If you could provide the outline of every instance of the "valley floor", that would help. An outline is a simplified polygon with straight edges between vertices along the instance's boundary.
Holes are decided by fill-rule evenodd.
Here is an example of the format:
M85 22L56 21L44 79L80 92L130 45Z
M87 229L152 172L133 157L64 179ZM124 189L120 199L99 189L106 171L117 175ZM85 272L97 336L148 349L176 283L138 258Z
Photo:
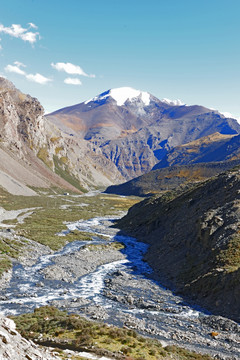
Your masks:
M12 251L11 240L15 245L15 253L10 253L11 258L15 258L13 269L2 278L0 297L0 312L6 315L14 315L31 312L38 306L51 305L71 313L79 314L87 318L135 330L141 334L160 340L163 346L178 345L197 352L214 356L218 359L238 359L240 355L239 345L240 341L240 326L233 321L208 314L202 310L191 307L184 300L151 279L152 269L142 259L147 249L147 245L119 233L118 229L112 228L113 220L122 215L129 205L137 201L137 199L120 197L95 193L82 196L51 194L45 195L44 201L40 199L33 201L28 200L30 207L19 209L22 204L20 200L15 209L0 211L1 237L9 247L4 249L5 255ZM45 227L46 235L42 230L35 234L39 226ZM54 227L50 219L50 214L56 221ZM146 359L155 359L151 356Z

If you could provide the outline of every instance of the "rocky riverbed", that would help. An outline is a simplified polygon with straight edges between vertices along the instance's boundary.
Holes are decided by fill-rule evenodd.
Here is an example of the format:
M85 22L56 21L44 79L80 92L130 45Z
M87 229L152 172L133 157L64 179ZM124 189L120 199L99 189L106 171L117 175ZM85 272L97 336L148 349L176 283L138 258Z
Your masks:
M236 323L227 319L208 314L202 310L190 306L181 298L151 279L152 270L142 259L147 249L147 245L129 237L118 234L118 230L111 227L113 220L109 217L104 217L67 224L67 230L59 235L63 236L69 231L77 230L92 233L92 241L74 241L65 246L62 250L55 253L46 248L36 246L34 262L24 257L24 261L15 264L10 282L1 292L0 311L6 315L33 311L35 307L43 305L53 305L71 312L78 313L92 319L104 321L111 324L123 326L134 329L143 334L157 338L165 345L170 344L176 344L198 352L207 353L218 359L240 359L240 326Z

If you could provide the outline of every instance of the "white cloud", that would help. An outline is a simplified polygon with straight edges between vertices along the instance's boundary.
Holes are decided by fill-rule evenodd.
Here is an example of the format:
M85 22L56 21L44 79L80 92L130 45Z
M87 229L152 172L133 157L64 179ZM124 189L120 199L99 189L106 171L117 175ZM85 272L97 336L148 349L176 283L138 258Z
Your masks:
M2 24L0 24L0 33L4 33L16 38L19 38L32 44L36 42L40 37L40 36L39 32L36 32L28 31L28 29L22 27L21 25L17 24L13 24L9 27L6 27ZM31 26L29 27L35 28L36 30L36 25L29 23L30 24L34 25L35 27Z
M18 61L15 61L14 64L19 67L25 67L26 69L26 65Z
M80 66L72 64L73 63L67 63L59 62L55 64L53 63L51 63L51 66L58 71L63 71L67 73L67 74L76 75L84 76L89 77L95 77L95 75L89 75L83 71L83 70Z
M28 74L27 73L26 78L29 80L43 85L48 83L52 81L52 79L46 77L38 73L34 74Z
M26 65L18 61L16 61L15 60L14 65L8 65L3 69L7 72L15 73L21 75L25 76L29 81L32 81L43 85L48 83L52 81L52 79L46 77L38 73L34 74L27 74L23 69L22 71L21 67L26 67Z
M0 43L0 52L2 49L2 45Z
M77 78L66 78L64 81L65 84L76 85L80 85L83 83Z
M38 29L38 28L34 23L30 22L29 24L28 22L29 27L34 29Z
M20 68L18 65L9 65L11 64L8 65L3 69L7 72L16 73L20 75L27 75L24 73L26 72L21 69Z
M32 45L35 41L36 43L38 33L29 32L25 32L27 33L22 34L21 38L22 40L30 42Z

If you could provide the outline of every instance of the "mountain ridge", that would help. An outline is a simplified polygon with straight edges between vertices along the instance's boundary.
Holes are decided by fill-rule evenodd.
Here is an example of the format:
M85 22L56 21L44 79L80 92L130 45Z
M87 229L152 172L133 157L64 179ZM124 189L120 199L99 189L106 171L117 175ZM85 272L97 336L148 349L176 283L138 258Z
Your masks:
M235 160L240 158L240 139L239 135L226 135L215 133L185 144L184 144L172 149L162 158L160 162L156 164L153 168L153 170L163 168L170 166L212 162L215 161L228 161Z
M228 170L240 165L240 159L238 160L216 162L200 163L184 165L175 165L152 170L150 172L128 181L121 184L111 185L104 192L126 196L136 196L145 197L163 193L169 191L169 190L180 191L186 190L194 186L199 183Z

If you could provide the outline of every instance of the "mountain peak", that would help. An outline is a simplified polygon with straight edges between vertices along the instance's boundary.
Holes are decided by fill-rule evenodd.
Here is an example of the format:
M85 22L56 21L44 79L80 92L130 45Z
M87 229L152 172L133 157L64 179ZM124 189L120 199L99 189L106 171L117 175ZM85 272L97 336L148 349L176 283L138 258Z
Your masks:
M91 99L85 102L85 104L86 104L92 101L100 101L106 99L110 97L114 99L117 103L118 106L122 106L127 100L131 100L140 97L142 101L146 106L149 105L150 101L150 94L147 92L143 92L130 87L122 87L118 88L110 89Z

